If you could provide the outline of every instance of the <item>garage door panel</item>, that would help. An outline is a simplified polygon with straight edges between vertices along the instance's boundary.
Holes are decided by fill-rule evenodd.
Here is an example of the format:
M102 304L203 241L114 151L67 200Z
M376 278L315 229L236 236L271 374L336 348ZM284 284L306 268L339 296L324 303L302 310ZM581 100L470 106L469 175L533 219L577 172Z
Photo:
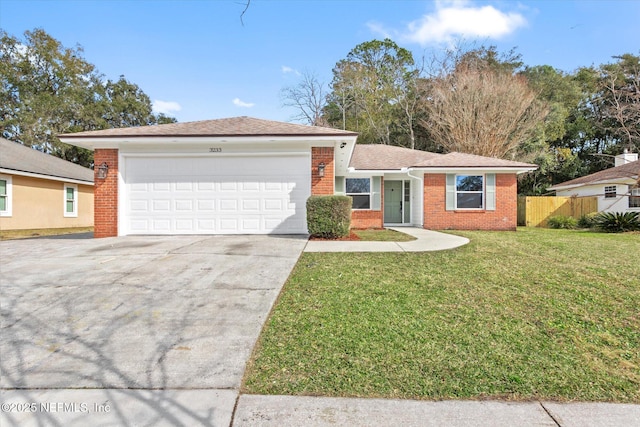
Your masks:
M310 193L309 156L290 156L285 159L273 157L249 158L245 157L231 158L175 158L168 162L163 158L125 158L125 212L126 234L207 234L306 233L305 203ZM163 173L158 173L159 168L164 168Z

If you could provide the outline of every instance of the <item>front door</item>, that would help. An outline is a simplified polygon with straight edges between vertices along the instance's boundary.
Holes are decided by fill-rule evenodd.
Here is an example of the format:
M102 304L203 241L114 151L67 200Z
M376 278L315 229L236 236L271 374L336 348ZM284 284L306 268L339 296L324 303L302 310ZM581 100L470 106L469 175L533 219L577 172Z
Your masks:
M403 223L403 181L390 181L384 180L384 223L393 224L399 224Z

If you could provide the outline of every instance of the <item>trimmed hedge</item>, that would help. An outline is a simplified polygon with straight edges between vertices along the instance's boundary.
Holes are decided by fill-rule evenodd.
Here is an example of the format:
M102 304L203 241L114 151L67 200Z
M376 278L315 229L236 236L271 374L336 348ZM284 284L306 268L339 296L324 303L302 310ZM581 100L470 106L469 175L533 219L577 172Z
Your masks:
M314 237L329 238L338 238L348 236L350 227L352 202L351 197L331 195L332 196L312 196L308 198L306 203L307 219L307 224L310 235Z

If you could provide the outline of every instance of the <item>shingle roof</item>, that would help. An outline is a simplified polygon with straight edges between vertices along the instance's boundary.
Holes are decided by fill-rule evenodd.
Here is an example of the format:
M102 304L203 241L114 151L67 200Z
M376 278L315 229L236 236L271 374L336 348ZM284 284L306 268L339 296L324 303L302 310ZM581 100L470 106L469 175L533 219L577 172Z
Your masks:
M441 156L440 154L394 146L379 144L356 144L350 163L350 167L361 170L381 170L400 169Z
M637 179L640 174L640 160L636 161L619 166L610 168L588 175L557 184L549 188L551 190L567 187L572 187L582 185L586 185L600 182L611 181L627 178Z
M488 157L470 154L455 152L450 152L439 157L415 164L414 167L450 167L455 168L491 167L522 168L537 168L538 165L521 162L512 161L498 158Z
M94 180L94 173L92 170L62 159L49 155L15 142L0 137L0 168L11 170L18 172L25 172L53 177L85 181L91 184Z
M379 170L400 169L408 167L427 168L462 168L485 167L498 168L502 167L509 168L537 168L537 165L455 152L446 154L440 154L387 145L375 144L356 144L350 164L350 167L361 170Z
M330 128L288 123L260 119L244 116L238 117L199 121L124 128L116 128L94 131L89 131L60 135L65 138L96 137L155 137L172 136L176 137L203 136L227 137L240 136L354 136L358 133Z

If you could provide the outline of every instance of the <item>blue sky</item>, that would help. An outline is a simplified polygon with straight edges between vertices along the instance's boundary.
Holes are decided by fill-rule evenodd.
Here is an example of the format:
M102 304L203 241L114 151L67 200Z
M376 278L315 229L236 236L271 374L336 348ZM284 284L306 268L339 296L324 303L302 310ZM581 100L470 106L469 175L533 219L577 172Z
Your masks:
M314 73L327 84L332 80L332 67L359 43L388 36L419 58L444 49L455 40L475 41L487 45L496 45L501 52L515 47L527 65L548 65L569 72L579 67L612 62L612 56L627 53L640 54L640 0L583 0L493 1L449 0L253 0L240 23L245 0L73 0L0 0L0 28L15 36L22 36L24 31L40 27L69 47L82 45L86 59L108 78L116 79L121 75L140 86L152 99L156 109L184 121L189 121L245 115L267 119L289 121L295 112L281 106L280 92L283 87L297 84L303 70Z

